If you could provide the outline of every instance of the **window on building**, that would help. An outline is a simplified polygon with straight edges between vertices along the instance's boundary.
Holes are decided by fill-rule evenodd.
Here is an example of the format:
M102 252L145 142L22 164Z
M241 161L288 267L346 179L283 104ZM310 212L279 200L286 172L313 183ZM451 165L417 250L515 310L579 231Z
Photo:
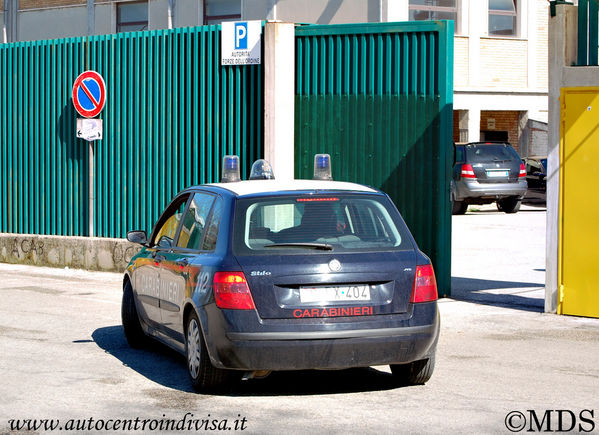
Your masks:
M517 0L489 0L489 28L488 33L492 36L517 36Z
M117 4L117 32L125 32L147 30L148 28L148 1L141 1L139 2L122 2Z
M409 0L409 18L411 21L422 20L453 20L456 31L457 32L459 28L458 16L458 4L459 0Z
M223 21L233 21L241 19L241 0L204 0L204 24L217 24Z

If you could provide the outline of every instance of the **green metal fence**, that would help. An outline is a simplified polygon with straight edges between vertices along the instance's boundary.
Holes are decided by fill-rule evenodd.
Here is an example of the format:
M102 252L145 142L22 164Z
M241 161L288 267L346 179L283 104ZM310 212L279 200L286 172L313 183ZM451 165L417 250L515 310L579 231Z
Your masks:
M421 248L433 261L441 295L450 295L451 237L450 178L453 155L452 142L453 60L453 21L359 24L297 27L296 32L296 59L297 63L295 153L296 177L312 177L314 153L331 153L334 179L363 183L377 187L388 193L397 205Z
M599 0L578 0L578 43L577 66L598 66L599 19Z
M63 235L89 235L88 143L75 137L77 115L71 101L71 89L78 74L87 69L97 70L104 77L107 87L107 103L100 117L104 123L104 139L94 143L95 200L94 215L95 235L105 237L124 237L127 230L137 228L150 229L160 212L175 193L188 185L218 181L222 155L232 153L240 155L243 176L247 175L251 162L260 157L263 149L263 70L261 66L220 66L220 25L194 28L128 33L81 38L0 44L0 232Z

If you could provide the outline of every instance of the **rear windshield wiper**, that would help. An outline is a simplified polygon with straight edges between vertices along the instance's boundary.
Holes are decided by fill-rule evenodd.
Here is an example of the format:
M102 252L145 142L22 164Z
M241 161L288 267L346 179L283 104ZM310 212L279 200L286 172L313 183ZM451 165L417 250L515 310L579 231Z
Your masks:
M276 243L264 245L264 248L279 247L295 247L312 249L325 250L333 250L333 246L329 244L323 243L314 243L298 242L296 243Z

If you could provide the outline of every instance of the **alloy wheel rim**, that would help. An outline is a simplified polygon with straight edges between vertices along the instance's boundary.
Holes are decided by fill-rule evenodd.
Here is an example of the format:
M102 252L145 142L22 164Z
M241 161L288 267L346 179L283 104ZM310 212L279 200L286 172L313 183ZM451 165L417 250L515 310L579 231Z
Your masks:
M199 330L197 322L194 318L189 324L187 335L188 361L188 365L190 373L194 379L198 376L200 364L200 351Z

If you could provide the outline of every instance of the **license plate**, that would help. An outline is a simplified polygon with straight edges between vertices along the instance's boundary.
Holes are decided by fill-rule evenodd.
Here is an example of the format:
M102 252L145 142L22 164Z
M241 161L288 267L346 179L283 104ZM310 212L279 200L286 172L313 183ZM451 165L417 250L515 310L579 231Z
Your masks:
M308 287L300 287L300 299L302 303L317 302L332 302L355 301L370 301L370 287L367 285L352 285L348 286L330 286Z
M488 179L489 178L500 177L509 177L509 171L505 170L488 170L486 171Z

